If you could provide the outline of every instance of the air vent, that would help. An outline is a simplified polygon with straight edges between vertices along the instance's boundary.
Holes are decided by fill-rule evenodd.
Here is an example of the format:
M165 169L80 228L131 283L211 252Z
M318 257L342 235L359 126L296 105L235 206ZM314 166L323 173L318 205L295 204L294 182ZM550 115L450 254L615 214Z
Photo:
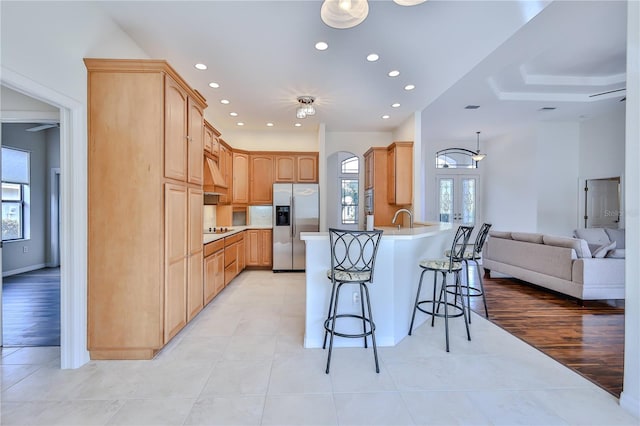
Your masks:
M465 106L465 109L471 109L469 110L477 109L481 106L478 105L469 105Z
M538 110L540 111L551 111L556 109L556 107L543 107Z

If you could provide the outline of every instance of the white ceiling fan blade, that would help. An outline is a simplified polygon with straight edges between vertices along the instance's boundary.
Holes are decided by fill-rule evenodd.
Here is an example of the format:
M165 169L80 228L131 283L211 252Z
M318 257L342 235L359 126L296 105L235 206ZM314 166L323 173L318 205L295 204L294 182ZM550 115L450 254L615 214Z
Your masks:
M24 130L31 132L35 132L39 131L44 130L55 127L59 127L58 126L57 124L43 124L38 126L26 129Z

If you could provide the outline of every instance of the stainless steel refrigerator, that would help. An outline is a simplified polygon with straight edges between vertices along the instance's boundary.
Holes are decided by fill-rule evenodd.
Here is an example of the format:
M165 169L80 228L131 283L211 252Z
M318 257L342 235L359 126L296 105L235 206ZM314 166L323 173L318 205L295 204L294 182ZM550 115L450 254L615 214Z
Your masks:
M300 238L300 232L319 232L319 189L317 184L282 184L278 183L273 185L273 271L305 271L305 243Z

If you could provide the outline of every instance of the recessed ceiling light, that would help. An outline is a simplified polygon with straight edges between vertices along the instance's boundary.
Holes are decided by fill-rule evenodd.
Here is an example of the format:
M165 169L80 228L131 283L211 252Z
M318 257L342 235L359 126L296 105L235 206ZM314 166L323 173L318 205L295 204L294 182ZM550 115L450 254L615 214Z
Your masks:
M222 99L221 101L220 99L220 103L224 104L226 105L230 103L230 101L226 99Z
M266 122L266 126L271 127L275 126L274 125L272 122L268 122L267 124Z
M212 88L218 88L220 87L218 83L214 82L210 82L209 85Z
M415 85L411 84L409 84L404 87L404 90L409 91L415 89Z
M391 105L391 107L396 108L400 107L400 103L395 103Z
M328 45L326 42L320 41L322 42L318 42L315 44L315 48L320 51L324 51L324 50L328 49Z
M379 55L375 53L371 53L366 57L367 61L372 62L374 62L378 60L379 59Z
M384 115L383 114L382 119L386 119L385 120L390 118L390 116L388 115Z
M295 123L294 126L296 127L300 127L303 125L300 123Z
M481 106L477 105L469 105L465 106L465 109L477 109Z
M238 115L238 113L236 112L230 112L229 115L233 117L239 116Z
M240 126L244 126L245 123L243 122L237 122L237 125Z
M400 75L400 72L397 70L393 70L388 73L389 78L390 77L396 77Z
M198 63L194 65L196 69L201 70L206 70L207 68L206 64Z

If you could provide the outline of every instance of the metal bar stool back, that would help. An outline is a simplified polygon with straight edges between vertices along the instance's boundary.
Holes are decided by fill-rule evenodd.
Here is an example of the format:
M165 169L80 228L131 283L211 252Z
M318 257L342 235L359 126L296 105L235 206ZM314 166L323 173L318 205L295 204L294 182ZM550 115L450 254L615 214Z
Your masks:
M329 373L334 337L359 338L364 338L364 348L368 347L367 337L371 336L376 369L379 374L379 367L375 337L375 325L372 315L369 293L367 285L373 283L375 261L383 230L365 231L354 231L329 228L331 255L331 269L327 271L327 276L332 284L332 289L329 304L327 318L324 323L325 332L323 348L326 348L327 338L329 336L329 347L326 370L327 375ZM345 284L359 284L361 314L345 313L340 315L337 311L339 302L339 295L341 288ZM340 318L353 318L362 321L362 333L349 333L336 331L336 321ZM365 299L367 309L365 310Z
M457 305L457 295L462 295L460 276L463 266L462 260L474 226L458 226L448 257L443 259L429 259L421 260L419 264L422 270L418 287L410 326L408 335L412 334L416 314L417 310L432 316L431 326L434 326L436 316L445 318L446 351L449 352L449 341L448 318L463 316L468 340L471 340L464 301L461 296L461 305ZM420 300L420 295L424 274L428 271L434 271L433 292L433 298L429 300ZM455 297L453 302L447 301L447 278L448 274L454 274ZM438 299L436 301L437 277L439 272L441 276L441 285ZM431 311L421 305L432 304ZM444 312L440 313L441 305ZM450 313L451 308L454 312Z

